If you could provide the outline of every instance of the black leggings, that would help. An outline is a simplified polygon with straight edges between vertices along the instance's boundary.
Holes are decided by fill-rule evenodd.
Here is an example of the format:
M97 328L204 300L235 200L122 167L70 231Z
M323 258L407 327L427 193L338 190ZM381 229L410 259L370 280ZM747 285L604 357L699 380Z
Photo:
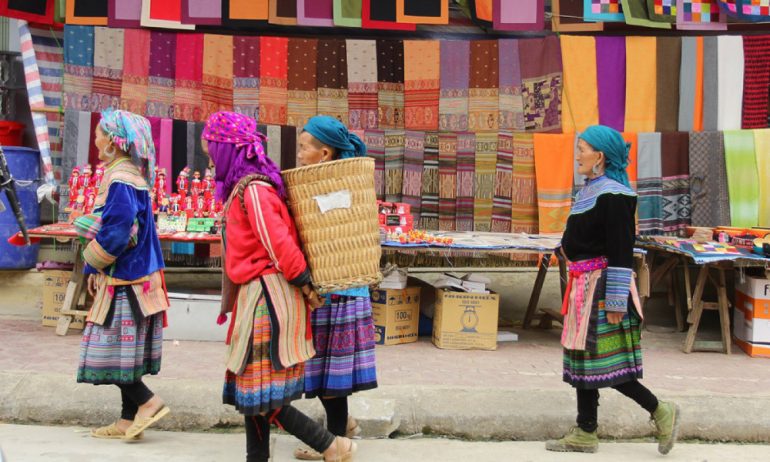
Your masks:
M143 405L149 401L154 395L150 389L141 381L131 384L117 384L121 391L122 404L121 419L133 421L136 415L139 406Z
M577 393L577 404L578 410L577 423L580 428L585 431L591 433L597 430L599 389L576 389ZM611 387L638 403L639 405L652 414L657 408L658 404L658 400L652 392L636 380L620 384Z
M327 422L327 428L329 432L337 436L344 436L347 432L348 406L347 396L327 399L319 398L326 412Z
M245 416L247 444L247 462L267 462L270 454L270 424L275 424L280 428L290 433L321 454L328 449L335 440L335 436L320 425L290 405L271 412L266 416L259 415L253 416Z

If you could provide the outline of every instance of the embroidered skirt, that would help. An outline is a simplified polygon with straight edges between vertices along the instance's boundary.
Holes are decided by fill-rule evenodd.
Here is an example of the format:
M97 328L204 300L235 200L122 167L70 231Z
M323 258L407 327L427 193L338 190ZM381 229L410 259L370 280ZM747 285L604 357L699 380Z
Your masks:
M125 287L116 287L112 307L103 326L90 322L86 324L81 342L79 365L76 382L98 384L130 384L140 381L145 374L158 374L161 365L163 313L159 313L146 318L142 317L138 304Z
M375 340L370 297L352 297L332 295L331 302L314 311L312 315L313 336L316 356L305 364L305 398L322 397L343 397L359 391L377 388L375 357Z
M271 328L270 316L267 299L263 293L258 300L255 309L251 347L247 353L246 366L242 373L237 375L228 370L225 375L225 380L223 392L223 403L232 405L240 412L245 415L254 415L267 412L284 406L301 397L303 390L304 363L300 363L280 371L274 369L270 354Z
M593 289L593 299L590 304L591 310L585 340L585 349L579 350L564 348L563 359L563 380L578 389L597 389L611 386L642 378L643 373L640 341L641 335L640 318L634 308L634 304L629 300L629 310L618 324L608 324L604 304L606 274L605 270Z

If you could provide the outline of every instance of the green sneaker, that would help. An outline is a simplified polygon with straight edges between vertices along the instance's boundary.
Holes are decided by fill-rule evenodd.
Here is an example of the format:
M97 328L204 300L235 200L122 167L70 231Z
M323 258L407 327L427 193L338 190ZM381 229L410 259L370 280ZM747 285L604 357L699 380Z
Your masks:
M571 428L567 434L562 439L547 441L545 450L559 452L575 452L594 453L598 451L598 437L596 431L590 433L583 430L576 426Z
M680 420L680 409L675 403L660 401L658 406L652 416L657 429L658 447L658 451L662 454L668 454L671 450L676 442L678 437Z

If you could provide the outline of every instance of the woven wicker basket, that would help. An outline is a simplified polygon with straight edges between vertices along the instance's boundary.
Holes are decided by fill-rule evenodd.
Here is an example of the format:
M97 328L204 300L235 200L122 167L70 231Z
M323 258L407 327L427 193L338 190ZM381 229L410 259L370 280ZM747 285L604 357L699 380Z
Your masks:
M374 176L374 159L363 157L336 161L284 171L283 176L288 192L290 208L296 223L312 275L313 282L319 294L377 283L383 278L379 270L381 254ZM335 208L322 213L317 197L346 190L350 197L350 208Z

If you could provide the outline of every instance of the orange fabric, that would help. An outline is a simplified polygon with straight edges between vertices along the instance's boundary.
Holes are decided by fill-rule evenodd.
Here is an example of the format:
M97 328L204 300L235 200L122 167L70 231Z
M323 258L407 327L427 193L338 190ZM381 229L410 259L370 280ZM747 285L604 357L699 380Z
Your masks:
M104 26L108 25L108 16L100 17L95 17L75 16L75 1L71 0L66 3L66 13L65 20L66 24L75 25L83 25Z
M574 158L575 134L548 134L534 133L534 141L536 180L538 199L539 229L540 234L562 234L565 228L572 204L572 194L574 178Z
M441 15L436 17L422 16L416 16L408 15L405 11L405 0L396 0L396 19L398 23L427 24L445 25L449 23L449 0L441 0Z
M656 127L657 73L657 54L656 49L657 45L656 37L628 36L626 40L626 56L634 59L626 59L626 109L624 129L630 132L654 132Z
M596 47L595 38L591 36L576 36L562 35L560 39L563 64L563 74L564 78L562 127L564 133L570 133L583 131L589 126L599 123Z
M493 0L475 0L476 10L476 15L478 19L486 21L493 22Z
M233 20L267 20L269 16L269 0L230 0L230 7L229 18Z
M695 83L695 101L694 106L693 129L695 131L703 131L703 48L703 37L696 37L696 67L695 74L696 78Z
M637 133L625 132L621 134L627 143L631 143L631 147L629 153L629 164L627 168L627 172L632 189L636 191L637 187L638 171L638 156L637 145L638 141Z

